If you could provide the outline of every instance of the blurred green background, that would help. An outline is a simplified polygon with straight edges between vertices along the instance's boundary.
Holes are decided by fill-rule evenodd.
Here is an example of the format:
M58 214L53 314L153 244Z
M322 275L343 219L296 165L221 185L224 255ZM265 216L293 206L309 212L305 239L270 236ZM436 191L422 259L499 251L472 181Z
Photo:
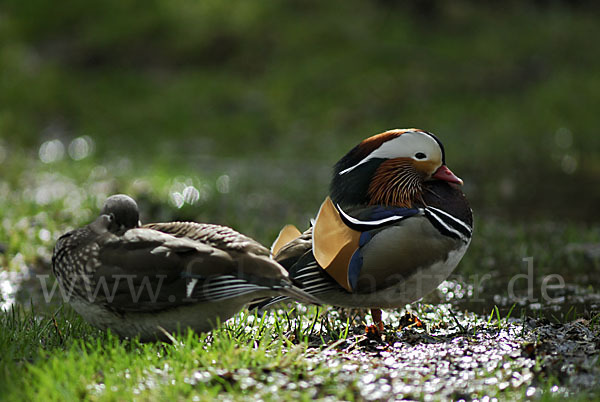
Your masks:
M65 0L60 2L4 0L0 4L0 240L3 267L48 266L53 242L64 231L91 221L107 194L127 191L139 200L144 220L189 219L228 224L269 244L281 226L289 221L305 227L326 194L331 166L360 140L390 128L418 127L436 133L446 146L448 166L465 180L465 190L475 211L478 235L463 264L465 271L520 269L520 259L538 250L535 257L550 264L549 272L568 271L572 265L587 274L598 268L598 261L584 244L599 242L600 143L598 111L600 104L600 7L592 1L475 2L442 0L416 1L303 1ZM574 256L559 247L572 243L585 255Z
M436 133L446 145L449 166L465 179L469 195L477 209L528 217L548 213L557 218L597 219L600 196L600 137L597 133L600 90L599 13L593 2L495 2L482 6L478 2L431 0L411 3L390 1L183 1L66 0L61 2L4 0L0 9L0 133L5 147L37 150L44 141L59 139L66 145L75 137L88 136L95 142L95 158L133 157L142 166L187 161L203 156L276 161L282 169L330 165L363 138L390 128L419 127ZM305 188L321 198L324 188Z

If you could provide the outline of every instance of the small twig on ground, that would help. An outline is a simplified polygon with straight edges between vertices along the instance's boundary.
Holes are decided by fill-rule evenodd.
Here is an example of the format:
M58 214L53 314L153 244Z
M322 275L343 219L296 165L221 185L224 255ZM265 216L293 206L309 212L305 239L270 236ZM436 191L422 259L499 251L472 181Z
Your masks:
M462 333L466 333L467 332L465 328L461 325L452 309L449 309L449 312L451 316L454 320L461 331Z

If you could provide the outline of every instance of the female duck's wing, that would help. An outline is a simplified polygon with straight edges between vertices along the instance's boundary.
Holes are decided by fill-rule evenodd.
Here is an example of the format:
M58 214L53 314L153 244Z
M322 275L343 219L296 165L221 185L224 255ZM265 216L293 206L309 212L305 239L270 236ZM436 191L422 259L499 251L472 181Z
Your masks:
M123 236L114 236L106 239L99 247L95 280L97 287L105 283L112 301L106 299L109 304L121 310L149 311L176 307L185 304L222 300L260 291L270 291L282 293L294 298L314 303L319 301L294 287L285 270L267 256L234 250L226 250L185 237L178 237L145 227L127 231Z
M190 222L174 222L170 223L157 223L144 226L164 233L168 233L179 238L183 238L201 242L225 252L236 261L236 269L235 274L252 283L262 286L268 284L271 288L296 300L314 304L320 304L320 300L301 290L293 285L286 270L277 262L271 258L270 250L255 240L228 227L219 225Z
M148 229L131 229L121 236L107 236L99 240L94 255L87 263L95 266L92 283L95 289L88 289L93 297L99 297L100 301L118 311L155 311L210 299L213 288L197 286L198 282L207 283L210 278L221 275L227 275L233 277L231 273L235 271L235 261L229 254L211 246ZM221 281L218 289L225 288L228 283Z
M141 227L156 230L180 238L184 238L200 242L222 250L250 253L257 255L262 255L269 256L270 252L267 248L255 240L229 227L219 225L191 222L170 222L166 223L151 223Z
M93 258L87 263L95 265L93 280L94 289L90 289L90 296L103 298L103 302L116 310L153 311L204 301L217 301L255 291L265 290L289 284L288 279L280 275L277 281L274 277L262 277L259 272L266 271L271 272L279 268L263 256L236 255L207 244L185 238L180 238L158 231L145 228L127 230L123 236L107 236L98 242Z

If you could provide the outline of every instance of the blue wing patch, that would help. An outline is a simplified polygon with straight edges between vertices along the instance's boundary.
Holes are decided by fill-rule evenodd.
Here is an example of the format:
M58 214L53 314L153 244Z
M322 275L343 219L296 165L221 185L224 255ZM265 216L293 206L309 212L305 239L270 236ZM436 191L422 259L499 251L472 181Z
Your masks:
M348 267L348 276L349 282L353 290L356 288L357 283L362 267L363 262L363 258L360 247L353 254L350 260Z
M359 247L353 254L348 265L348 279L352 289L356 289L357 282L362 268L363 262L363 258L361 248L371 240L373 236L370 232L362 232L359 239Z
M367 232L362 232L359 239L359 247L363 247L366 244L371 240L373 236L371 232L365 231Z

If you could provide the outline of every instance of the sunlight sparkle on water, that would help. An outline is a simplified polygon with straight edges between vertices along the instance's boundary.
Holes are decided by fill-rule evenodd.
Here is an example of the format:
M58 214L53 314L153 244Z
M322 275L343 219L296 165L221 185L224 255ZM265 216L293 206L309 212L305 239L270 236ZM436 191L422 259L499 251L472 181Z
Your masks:
M216 187L218 192L224 194L225 194L229 193L230 189L230 177L227 175L221 175L216 181Z
M13 284L13 282L9 276L10 272L2 271L0 273L0 310L5 311L9 309L13 305L15 301L16 288Z
M94 142L91 137L87 136L76 137L69 145L68 148L68 153L71 158L76 161L81 160L87 157L93 153L95 146Z
M0 271L0 311L8 311L16 302L16 298L20 285L29 275L29 270L25 266L20 272L12 271Z
M39 149L39 156L40 160L44 163L51 163L56 162L62 160L65 154L65 148L62 142L57 139L47 141L42 144Z

